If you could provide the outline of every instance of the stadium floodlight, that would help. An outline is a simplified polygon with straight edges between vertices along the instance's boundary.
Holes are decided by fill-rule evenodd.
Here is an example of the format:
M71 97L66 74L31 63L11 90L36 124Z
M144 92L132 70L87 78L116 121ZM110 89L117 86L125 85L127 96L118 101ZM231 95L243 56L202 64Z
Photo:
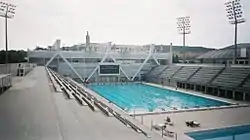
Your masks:
M235 29L233 30L235 30L234 39L234 49L233 64L236 64L237 60L237 28L238 24L246 22L245 21L245 20L243 16L243 13L241 3L240 5L240 0L230 0L225 3L226 8L227 16L229 20L229 23L234 25Z
M8 70L8 27L7 25L8 17L9 19L14 18L16 5L10 4L9 3L0 1L0 16L5 18L5 41L6 45L5 48L6 46L5 56L6 72L6 73L10 72Z
M190 34L191 33L190 28L191 28L190 21L190 16L185 16L187 17L181 17L177 18L177 28L179 31L179 33L183 35L183 46L185 46L185 36L186 34Z

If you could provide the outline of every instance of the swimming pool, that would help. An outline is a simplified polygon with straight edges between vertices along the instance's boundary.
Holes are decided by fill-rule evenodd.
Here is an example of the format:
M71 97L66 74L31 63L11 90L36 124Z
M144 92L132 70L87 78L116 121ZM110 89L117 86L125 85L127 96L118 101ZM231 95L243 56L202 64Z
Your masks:
M183 93L178 91L174 91L160 88L144 84L138 83L130 83L128 84L117 84L93 85L89 85L89 88L116 105L128 112L132 110L142 110L150 112L157 110L171 110L175 109L194 108L200 107L217 106L221 106L229 105L231 104L211 99L201 97Z
M250 138L250 125L244 125L246 126L241 126L226 128L210 130L198 132L194 132L188 133L186 134L188 135L196 140L249 140Z

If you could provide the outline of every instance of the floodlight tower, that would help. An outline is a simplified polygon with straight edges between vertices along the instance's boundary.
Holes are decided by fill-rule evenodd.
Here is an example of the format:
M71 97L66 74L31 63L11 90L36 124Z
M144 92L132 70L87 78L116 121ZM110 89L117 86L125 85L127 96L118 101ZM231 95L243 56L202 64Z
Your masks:
M5 56L6 72L7 74L8 72L8 27L7 25L8 17L9 19L14 18L16 5L10 4L9 3L0 1L0 17L4 17L5 19L5 44L6 42L5 46L6 44L5 49L6 49Z
M241 7L240 0L231 0L225 3L226 7L227 16L229 20L229 23L234 25L234 31L235 29L234 34L235 32L234 37L234 49L233 64L236 64L237 60L237 29L238 24L246 22L245 21L245 20L243 16L242 5Z
M181 17L177 18L177 27L179 31L179 33L183 35L183 47L185 47L185 38L186 34L190 34L191 33L190 28L191 28L190 21L190 16L185 16L187 17Z

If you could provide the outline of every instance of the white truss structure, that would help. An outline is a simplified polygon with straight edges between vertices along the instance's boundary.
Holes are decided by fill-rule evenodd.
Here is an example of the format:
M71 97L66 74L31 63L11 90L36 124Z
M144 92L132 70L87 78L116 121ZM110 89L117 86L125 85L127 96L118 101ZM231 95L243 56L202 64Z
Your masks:
M150 49L148 56L147 55L146 60L145 58L142 64L139 68L134 75L131 80L133 81L134 79L139 73L143 67L148 61L148 59L149 61L152 57L153 59L156 63L157 65L161 65L160 64L156 58L155 58L153 54L154 54L153 50L154 52L154 45L152 45L151 44Z
M117 62L115 58L110 54L111 46L111 42L109 42L107 47L106 48L105 54L100 63L103 63L107 58L111 58L114 62L115 64ZM95 71L91 71L93 72L88 76L87 81L94 75L97 70L99 70L99 65L93 70ZM126 73L121 66L119 67L121 72L125 75L128 80L130 80L130 79L127 75Z
M56 49L55 53L51 59L47 62L45 66L47 67L55 58L60 57L63 59L76 76L83 82L89 81L92 76L99 70L99 65L95 67L95 68L88 77L85 81L80 75L74 68L68 60L62 55L61 51L57 50ZM160 64L156 58L155 59L154 52L154 45L151 45L150 48L149 52L147 56L144 60L143 62L135 73L131 79L128 76L120 64L120 70L125 76L129 81L133 81L135 78L137 76L148 61L148 60L153 59L157 65L161 65ZM100 62L101 63L102 63L108 58L112 59L115 64L117 62L110 52L112 46L110 41L106 46L106 49L105 54Z
M73 72L75 74L76 74L77 77L83 82L85 82L83 78L82 80L82 77L80 75L68 61L61 53L59 50L58 52L56 52L52 58L47 62L45 66L48 67L46 66L50 66L49 65L55 58L59 56L60 57L63 59Z

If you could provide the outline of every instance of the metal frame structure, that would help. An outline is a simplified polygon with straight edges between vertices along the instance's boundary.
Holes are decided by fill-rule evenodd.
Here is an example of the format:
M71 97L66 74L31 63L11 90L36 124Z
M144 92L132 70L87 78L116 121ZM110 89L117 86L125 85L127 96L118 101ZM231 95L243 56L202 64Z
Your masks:
M145 59L143 63L139 68L132 78L132 79L129 78L126 73L123 69L121 65L120 68L121 71L125 76L128 80L133 81L134 79L139 73L148 60L152 57L153 57L153 58L155 61L157 65L161 65L160 64L154 56L152 55L153 53L154 46L152 45L151 45L149 54L147 58ZM114 62L115 63L117 62L115 58L110 54L109 54L111 46L111 41L108 46L107 45L108 49L106 49L105 55L102 59L100 63L103 63L108 57L108 55L110 59L111 58ZM90 79L99 68L99 64L89 76L88 75L87 82Z
M143 67L147 62L149 59L153 57L153 58L157 64L158 66L159 64L159 63L152 54L153 54L154 47L152 44L150 47L150 51L147 57L143 62L142 64L134 75L131 80L133 81L134 79L139 73Z
M95 67L95 68L88 77L85 81L80 75L74 68L71 64L62 54L60 50L56 50L55 53L46 64L45 66L47 67L54 59L58 57L58 56L62 58L74 73L82 82L86 82L90 80L90 79L99 69L99 65ZM150 49L148 56L145 58L143 62L138 69L131 79L128 76L124 70L121 65L120 65L119 69L129 81L133 81L134 79L139 73L142 69L144 65L148 62L149 59L153 59L157 65L161 65L160 64L156 58L155 59L154 52L154 45L152 45L151 44ZM117 62L115 58L114 58L110 52L112 45L110 41L109 43L105 44L106 46L105 54L99 63L103 63L107 58L109 58L113 60L113 62L117 64ZM53 45L59 45L60 47L60 43L56 43Z
M8 22L7 24L8 18L10 18L8 19L14 18L16 5L10 4L6 2L1 2L0 0L0 17L4 17L5 19L5 44L6 42L5 47L6 51L5 58L6 69L6 73L9 73L8 64Z
M185 47L186 43L186 36L185 38L186 34L190 34L191 33L190 28L191 28L190 21L190 17L188 16L185 17L181 17L177 18L177 23L178 27L177 28L179 29L179 33L183 35L183 47Z
M48 67L46 66L50 66L49 65L55 58L59 56L60 57L63 59L70 68L77 76L82 82L85 82L83 78L82 80L82 78L79 74L72 66L68 61L61 53L60 51L57 51L51 59L47 62L45 66Z
M236 64L237 60L237 36L238 24L246 22L245 21L245 20L243 16L243 12L241 8L242 8L241 3L240 5L240 0L231 0L225 3L226 7L227 16L229 20L229 23L234 25L234 52L233 63Z

